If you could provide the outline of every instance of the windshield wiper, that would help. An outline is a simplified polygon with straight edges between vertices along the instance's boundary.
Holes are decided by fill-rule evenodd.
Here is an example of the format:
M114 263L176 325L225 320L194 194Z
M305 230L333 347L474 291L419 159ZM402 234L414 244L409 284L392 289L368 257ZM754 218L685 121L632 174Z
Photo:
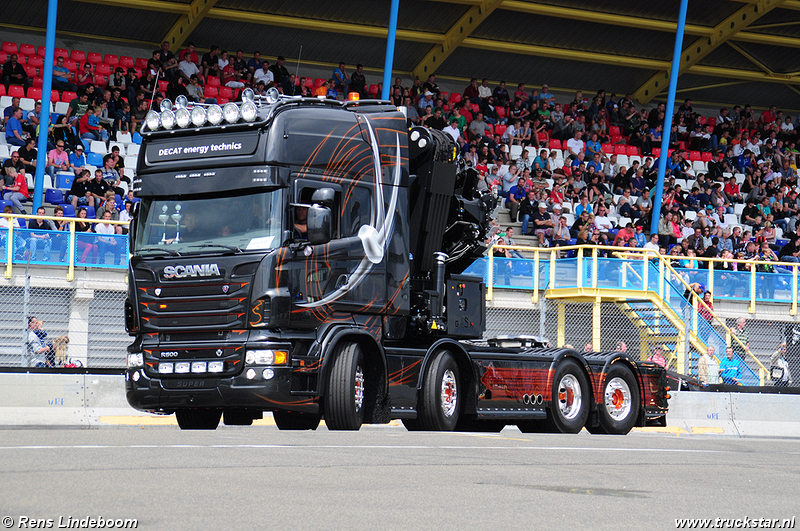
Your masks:
M239 253L243 252L239 247L220 244L211 244L206 243L202 244L195 244L187 246L189 247L196 247L205 248L214 247L223 248L235 253Z
M181 256L180 252L162 247L145 247L135 251L137 254L141 252L148 251L156 251L171 255L172 256Z

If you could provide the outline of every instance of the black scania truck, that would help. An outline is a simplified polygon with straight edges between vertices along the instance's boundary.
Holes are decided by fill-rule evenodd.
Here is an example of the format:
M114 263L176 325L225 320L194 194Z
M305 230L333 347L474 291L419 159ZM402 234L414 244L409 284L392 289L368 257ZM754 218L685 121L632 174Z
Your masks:
M620 433L664 417L668 403L663 369L619 352L583 354L521 338L484 340L485 291L482 279L461 274L484 250L494 198L476 193L477 173L458 164L456 143L443 132L408 126L403 110L380 101L345 102L273 95L219 106L181 104L148 114L134 186L140 202L132 223L126 328L135 341L128 347L127 400L137 410L175 415L182 429L216 429L221 417L230 425L248 425L270 410L279 429L315 429L323 417L329 430L357 430L364 423L386 423L395 418L414 430L498 430L511 423L524 431L597 432Z

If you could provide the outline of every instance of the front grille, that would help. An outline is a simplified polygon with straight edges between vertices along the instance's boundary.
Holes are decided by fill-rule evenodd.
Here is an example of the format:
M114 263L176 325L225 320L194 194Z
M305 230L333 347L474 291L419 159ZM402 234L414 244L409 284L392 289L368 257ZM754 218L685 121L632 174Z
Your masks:
M218 278L210 282L196 281L183 282L177 281L149 285L142 283L138 285L138 307L143 331L169 332L176 329L199 329L213 327L246 328L247 303L250 287L249 278L243 281L240 276L236 282L221 282Z

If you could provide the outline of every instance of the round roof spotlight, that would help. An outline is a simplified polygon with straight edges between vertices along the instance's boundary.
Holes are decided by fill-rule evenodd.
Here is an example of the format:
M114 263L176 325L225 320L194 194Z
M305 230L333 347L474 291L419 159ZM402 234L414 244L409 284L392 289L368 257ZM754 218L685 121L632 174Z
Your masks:
M426 147L428 143L427 139L423 138L420 138L418 142L419 149L420 148L424 148Z
M241 114L243 119L247 122L252 122L256 119L257 113L257 109L255 105L252 101L246 101L241 107Z
M185 108L180 108L175 112L175 116L178 127L184 128L188 127L191 122L191 115L189 111Z
M188 98L184 95L180 95L176 98L175 105L176 107L185 109L188 108Z
M145 122L148 130L153 131L158 130L160 123L160 117L158 112L154 110L150 110L147 114L145 118Z
M162 112L167 110L171 110L173 107L173 105L170 99L166 98L165 98L161 101L160 105L160 109Z
M237 122L240 118L239 109L236 104L231 102L226 104L223 108L223 113L225 121L232 124Z
M174 128L176 122L176 118L175 113L171 110L165 110L160 115L162 127L168 130Z
M204 107L196 106L192 108L190 115L191 115L191 121L194 126L199 127L204 125L207 119L206 115L206 111Z
M272 87L267 90L266 99L269 104L273 104L280 100L280 93L276 87Z
M223 113L222 109L219 105L213 104L207 108L207 118L209 122L213 125L219 125L222 121L223 117Z
M246 88L242 93L242 100L245 101L254 101L255 95L254 91L250 88Z
M419 139L420 135L419 131L415 130L413 130L410 135L410 139L415 142Z

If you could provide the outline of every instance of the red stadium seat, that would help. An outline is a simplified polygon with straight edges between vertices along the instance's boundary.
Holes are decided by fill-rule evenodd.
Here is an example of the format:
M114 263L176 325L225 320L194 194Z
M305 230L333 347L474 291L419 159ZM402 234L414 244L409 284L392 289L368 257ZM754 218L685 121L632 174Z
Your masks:
M656 158L660 157L661 153L661 149L659 148L653 148L652 151L652 156Z
M2 46L2 50L8 54L17 54L18 52L18 47L16 43L10 42L3 42Z
M0 84L0 96L5 96L6 94L6 90L4 85Z
M318 88L323 85L326 81L326 79L318 78L317 77L314 81L314 88Z
M619 155L625 155L627 152L627 148L628 146L620 144L615 144L613 147L613 153Z
M708 125L713 128L714 127L716 126L717 120L715 117L711 117L707 119L707 125Z
M700 161L702 160L702 156L700 151L690 151L689 153L689 157L688 157L690 161Z
M70 102L74 99L77 98L77 94L74 92L67 91L63 91L61 95L61 101L69 103Z
M64 57L66 61L68 58L69 60L69 52L67 49L59 48L55 48L54 53L54 60L58 57ZM44 57L45 56L41 53L37 54ZM40 47L40 49L44 48L45 47Z
M112 74L112 67L109 65L102 63L96 65L95 69L95 73L98 75L108 76Z
M115 66L120 63L119 62L119 58L117 55L109 54L105 54L103 62L109 65Z
M621 136L621 130L619 126L610 126L609 129L609 134L613 136Z
M210 85L205 87L204 92L206 97L210 98L214 98L218 97L219 93L218 87L214 86L210 86Z
M72 50L69 57L77 62L85 62L86 60L86 54L84 51L76 50Z
M550 140L550 145L549 143L550 149L562 150L561 149L563 148L562 143L559 139L554 138Z
M102 56L100 53L94 52L89 52L87 55L87 59L85 59L93 65L96 65L102 63Z
M306 78L305 81L305 86L309 88L312 88L314 85L314 80L311 78Z
M621 142L623 138L623 136L619 135L611 135L611 143L613 144L617 144Z
M29 44L21 44L20 47L20 55L27 57L34 56L36 56L36 50L34 46Z
M608 143L604 144L601 144L601 150L607 154L611 154L615 151L612 150L614 149L612 144Z
M230 99L224 97L220 97L217 99L217 103L220 105L224 105L228 103L229 103Z
M124 68L126 69L135 66L135 62L133 58L134 57L126 56L120 56L119 61L119 66Z
M458 103L462 101L462 94L458 93L451 93L449 102L452 104Z
M27 93L27 97L36 100L41 100L42 98L42 89L40 88L30 87L32 88L29 88Z
M705 162L707 162L711 161L713 157L711 152L703 152L701 156L701 160Z
M95 75L95 85L99 87L100 88L104 88L107 84L108 80L108 76L104 75Z
M506 114L506 110L505 107L495 107L496 110L499 118L505 118Z
M474 112L475 114L480 111L480 106L477 104L469 104L471 105L469 107L473 114Z
M69 59L65 59L64 63L64 67L71 72L74 73L76 72L78 67L77 63L73 60Z
M219 90L220 98L229 100L233 98L233 92L231 88L229 87L223 86L219 88Z
M540 132L537 134L537 138L540 143L547 142L548 140L548 136L546 132Z
M495 127L495 134L502 136L506 130L507 126L505 125L498 125L496 126Z
M0 51L0 63L5 63L7 60L7 53L1 50Z
M25 97L25 92L23 87L19 85L9 85L7 95L13 97L18 97L22 98Z
M468 124L473 120L473 116L472 116L471 112L465 108L461 110L461 113L465 118Z
M147 65L148 59L144 58L137 58L135 61L135 67L138 69L143 70L147 68Z
M164 94L167 90L169 86L169 81L165 80L159 80L158 83L158 90Z
M41 68L44 66L44 62L42 58L37 55L33 55L28 57L28 63L27 61L28 66L36 67L37 68Z
M375 98L377 98L379 94L380 89L379 85L375 84L371 84L369 88L369 95Z
M697 119L697 123L704 125L707 123L707 118L704 116L698 116Z
M213 76L208 76L208 77L206 82L207 86L213 86L217 87L221 86L220 80L219 77Z
M36 67L28 65L24 65L25 73L26 71L27 76L32 78L37 76L37 71Z
M58 90L51 90L51 102L59 102L61 97Z
M33 79L32 77L32 87L37 88L42 88L43 84L43 78L38 77L34 77Z
M627 146L626 149L626 155L629 156L639 156L640 154L639 147L637 146Z

